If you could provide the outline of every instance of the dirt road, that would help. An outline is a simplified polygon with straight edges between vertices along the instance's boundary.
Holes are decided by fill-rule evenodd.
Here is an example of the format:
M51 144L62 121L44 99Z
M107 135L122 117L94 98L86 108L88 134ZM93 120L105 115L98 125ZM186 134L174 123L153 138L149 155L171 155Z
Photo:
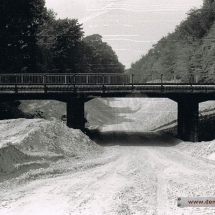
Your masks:
M25 184L17 184L12 186L11 182L4 182L7 188L1 186L2 190L0 195L1 199L0 204L0 214L43 215L65 215L70 214L103 215L118 214L127 215L131 214L152 215L186 215L199 214L206 215L215 213L215 208L182 208L177 207L177 198L181 196L215 196L215 162L204 159L193 157L178 147L179 142L166 136L155 134L120 134L114 133L104 135L106 142L109 140L111 145L106 146L105 152L101 157L94 160L87 161L87 168L75 171L70 171L54 177L42 178L26 182ZM62 168L67 165L69 169L73 164L66 160ZM102 136L97 141L102 142Z

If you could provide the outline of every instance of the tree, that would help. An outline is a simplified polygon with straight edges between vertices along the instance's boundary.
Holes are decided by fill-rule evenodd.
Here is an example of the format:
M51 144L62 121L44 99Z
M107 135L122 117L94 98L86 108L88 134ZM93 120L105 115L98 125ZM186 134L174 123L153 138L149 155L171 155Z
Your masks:
M56 33L55 41L56 40L52 48L53 56L54 63L55 67L61 71L63 71L66 69L70 69L73 71L71 72L76 72L79 61L77 53L78 53L79 45L83 36L83 32L81 26L82 25L77 22L79 21L75 19L69 20L71 19L64 19L62 20L60 19L56 21L55 29Z
M0 18L1 22L0 29L1 34L0 45L0 66L1 72L19 72L24 71L31 72L35 70L36 66L37 44L37 40L36 36L39 26L43 23L46 12L45 4L44 0L21 0L17 1L13 0L0 0Z
M116 54L111 47L106 43L102 41L102 36L98 34L94 34L86 37L82 41L89 46L91 50L86 55L89 59L90 57L91 65L91 69L93 72L108 73L121 73L125 71L124 67L118 60L118 58ZM91 57L88 55L91 54Z
M189 11L187 19L177 26L174 32L161 39L158 43L154 45L152 49L138 61L132 64L130 71L131 72L139 76L145 76L148 74L154 76L160 72L164 73L164 82L167 75L167 80L170 80L172 75L184 82L188 82L191 75L194 76L196 81L201 82L215 82L215 51L214 41L215 33L215 0L205 0L202 8L198 9L195 8ZM147 81L147 78L143 79L139 78L138 81Z
M78 23L78 20L74 19L60 19L56 20L55 15L53 11L48 11L48 18L46 22L42 27L39 36L39 45L41 50L40 63L40 67L42 71L47 72L50 70L54 70L62 72L69 70L73 72L77 72L80 62L80 51L79 51L82 47L81 43L84 33L82 30L82 25Z

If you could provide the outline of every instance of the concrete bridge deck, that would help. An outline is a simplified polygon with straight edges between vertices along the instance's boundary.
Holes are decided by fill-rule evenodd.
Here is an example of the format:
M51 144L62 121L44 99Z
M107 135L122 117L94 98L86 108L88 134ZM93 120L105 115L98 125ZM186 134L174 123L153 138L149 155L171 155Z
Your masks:
M165 83L161 84L155 83L150 84L146 83L138 84L83 84L36 84L0 84L0 94L4 94L19 93L19 94L26 93L24 94L31 93L41 93L39 94L48 93L66 93L79 94L83 93L87 95L88 94L108 94L112 93L114 94L123 93L121 94L128 93L151 93L149 94L157 93L166 94L170 93L181 94L194 94L201 93L205 94L210 93L215 93L215 84L183 84Z

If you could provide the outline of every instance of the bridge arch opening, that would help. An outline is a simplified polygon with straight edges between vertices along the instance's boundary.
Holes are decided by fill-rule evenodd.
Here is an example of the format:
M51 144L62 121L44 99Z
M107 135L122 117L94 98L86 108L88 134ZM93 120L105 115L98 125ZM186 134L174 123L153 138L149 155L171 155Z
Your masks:
M87 104L93 109L94 113L89 115L88 114L90 124L93 123L93 119L96 122L100 121L100 127L92 129L90 133L92 138L98 143L103 144L132 145L139 145L146 146L147 144L156 145L159 143L162 145L167 145L171 139L171 144L175 144L176 139L174 139L169 136L165 135L166 130L171 127L176 125L177 111L177 103L169 99L165 98L145 98L138 97L134 98L130 98L100 98L91 100ZM95 116L99 116L99 118L94 118Z
M199 140L202 141L210 141L214 139L215 139L215 100L210 100L203 102L199 103Z
M145 132L158 131L166 129L176 124L177 114L177 103L169 99L165 98L140 98L101 98L89 101L86 106L90 106L93 110L93 114L88 113L89 123L94 124L93 119L96 123L100 123L100 130L105 131L134 131ZM96 115L100 118L98 119L94 116Z
M198 142L198 141L215 139L215 101L200 102L197 100L194 104L192 100L183 100L182 111L180 101L176 102L167 98L109 98L105 100L106 107L105 111L99 108L97 111L95 105L94 112L98 116L100 115L104 118L97 119L91 115L89 121L91 125L93 117L96 123L91 127L95 127L97 123L100 119L101 131L136 131L147 132L156 131L164 133L168 133L185 141ZM89 104L96 104L95 99L89 102ZM102 102L102 98L97 101ZM101 108L101 105L97 106Z

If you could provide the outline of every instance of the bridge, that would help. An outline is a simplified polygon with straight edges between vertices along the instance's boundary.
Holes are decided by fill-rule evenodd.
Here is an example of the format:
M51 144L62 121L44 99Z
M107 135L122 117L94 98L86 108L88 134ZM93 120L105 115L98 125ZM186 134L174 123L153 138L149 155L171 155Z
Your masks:
M84 115L84 103L89 100L98 97L161 97L171 99L178 103L178 137L186 141L190 141L194 142L198 141L198 123L199 119L198 108L200 102L202 102L215 99L215 84L209 83L205 84L195 83L179 83L175 80L165 81L165 77L161 74L159 78L155 78L150 81L143 83L134 80L143 80L143 77L135 76L131 74L122 73L118 74L114 73L72 73L54 73L40 74L26 73L24 74L0 74L0 101L23 100L39 99L44 100L55 100L62 101L67 103L67 125L70 127L83 130L85 126Z

